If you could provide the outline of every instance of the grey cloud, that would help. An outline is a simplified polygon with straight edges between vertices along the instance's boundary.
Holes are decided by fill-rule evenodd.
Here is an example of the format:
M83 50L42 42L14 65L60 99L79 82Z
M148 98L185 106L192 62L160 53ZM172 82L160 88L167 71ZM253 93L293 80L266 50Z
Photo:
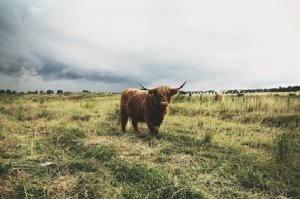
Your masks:
M43 57L37 57L38 61L37 63L31 62L26 63L25 59L28 60L31 58L15 58L15 63L11 63L10 65L3 67L2 63L0 66L0 72L10 76L14 76L17 77L22 75L25 73L29 73L30 75L43 77L41 79L48 80L64 80L62 79L71 80L86 80L91 82L96 81L107 83L115 83L136 84L139 80L139 78L125 74L124 76L107 72L102 71L102 72L96 70L80 68L80 67L77 68L61 62L51 59Z
M22 67L18 64L12 64L7 67L4 67L6 68L0 66L0 71L5 74L11 76L19 76L23 74L23 72Z
M60 79L75 80L82 79L90 81L98 81L106 83L135 83L137 82L133 79L137 79L138 78L125 75L127 76L119 76L119 75L107 72L101 72L94 70L79 68L74 67L52 60L54 59L49 59L43 58L41 67L35 69L35 71L36 75L40 76L47 80Z
M85 69L85 66L77 67L73 66L73 63L65 63L65 61L57 60L49 55L49 52L44 51L39 53L39 50L43 44L34 43L35 41L27 35L30 31L31 33L35 30L34 34L41 34L44 36L51 33L47 33L47 30L42 33L37 24L31 27L29 25L32 17L29 12L30 4L15 2L17 1L5 1L7 0L0 2L0 39L1 43L0 50L0 73L13 77L19 77L25 74L35 76L40 76L42 79L47 81L52 80L84 80L92 82L96 81L110 84L113 83L122 83L126 85L132 85L137 84L137 82L141 80L133 75L123 74L116 74L110 71L91 69ZM63 36L65 40L75 43L77 39L68 38ZM51 35L56 35L55 33Z
M0 73L12 78L19 79L24 76L31 78L41 77L43 82L70 80L76 85L80 85L84 81L91 85L97 82L108 84L112 90L130 85L136 85L140 82L146 85L156 85L162 83L180 83L186 80L190 83L198 86L204 83L210 82L223 88L227 85L266 85L280 80L285 81L292 78L291 82L299 82L295 76L289 78L291 73L299 74L299 43L298 36L300 32L299 26L290 27L284 20L289 18L297 22L296 18L284 12L280 20L268 7L266 3L261 6L256 6L260 1L255 1L247 6L242 3L237 5L240 9L231 9L236 3L230 1L224 5L225 9L217 10L214 3L195 1L184 3L180 1L170 1L166 3L131 0L127 2L104 1L91 1L87 4L79 0L69 1L35 0L2 0L0 6ZM257 7L261 8L254 17L252 10Z
M18 33L19 28L23 26L26 26L30 20L30 14L28 8L29 8L28 3L31 3L27 1L4 0L0 2L0 30L12 34Z

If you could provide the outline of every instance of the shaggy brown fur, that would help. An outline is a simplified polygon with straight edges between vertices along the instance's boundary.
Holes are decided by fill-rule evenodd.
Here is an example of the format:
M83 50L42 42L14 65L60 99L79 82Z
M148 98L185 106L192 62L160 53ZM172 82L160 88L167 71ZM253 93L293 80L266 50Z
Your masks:
M146 91L135 89L127 89L123 90L121 97L120 109L121 115L121 124L122 132L125 133L128 120L128 118L131 118L133 127L136 132L138 132L138 122L146 122L147 126L150 131L150 133L156 135L161 124L164 118L168 111L168 105L170 102L172 96L176 94L181 87L177 88L172 88L165 86L160 86L153 89L147 89Z
M216 93L214 97L214 100L217 101L222 102L223 100L223 94L221 93Z

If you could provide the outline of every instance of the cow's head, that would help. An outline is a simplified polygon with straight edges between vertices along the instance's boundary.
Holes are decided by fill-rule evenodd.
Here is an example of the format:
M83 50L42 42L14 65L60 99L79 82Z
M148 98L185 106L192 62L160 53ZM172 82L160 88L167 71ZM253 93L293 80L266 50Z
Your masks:
M170 102L172 96L178 93L179 89L180 89L186 84L186 80L182 85L177 88L173 88L166 86L161 86L151 89L149 89L145 87L140 84L142 88L142 90L147 90L150 96L153 97L154 101L162 106L168 106L168 105Z

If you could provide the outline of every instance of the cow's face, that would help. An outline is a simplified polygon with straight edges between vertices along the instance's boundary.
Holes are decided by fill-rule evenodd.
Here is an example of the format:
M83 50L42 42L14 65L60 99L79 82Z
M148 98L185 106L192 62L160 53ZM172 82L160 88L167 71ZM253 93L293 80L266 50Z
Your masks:
M156 103L161 105L162 106L167 107L170 102L173 95L177 94L177 93L179 89L173 89L169 87L165 86L161 86L150 90L148 90L149 95L151 95L154 99Z
M178 93L179 89L180 89L186 84L186 80L182 85L176 88L171 88L167 86L160 86L153 89L149 89L140 84L142 90L147 90L150 96L151 97L153 98L157 105L158 104L159 104L164 107L167 107L170 102L172 96Z

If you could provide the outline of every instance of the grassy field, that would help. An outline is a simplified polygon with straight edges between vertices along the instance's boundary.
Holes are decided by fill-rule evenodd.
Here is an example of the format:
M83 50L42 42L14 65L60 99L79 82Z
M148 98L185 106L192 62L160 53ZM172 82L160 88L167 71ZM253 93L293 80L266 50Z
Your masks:
M222 102L213 100L213 96L203 95L190 98L183 96L176 96L171 105L169 115L165 118L158 137L150 137L146 125L140 125L141 133L137 136L130 125L126 134L120 134L119 113L119 103L120 95L98 94L47 95L0 95L0 198L150 198L257 198L300 198L300 96L276 95L255 95L240 97L226 95Z

